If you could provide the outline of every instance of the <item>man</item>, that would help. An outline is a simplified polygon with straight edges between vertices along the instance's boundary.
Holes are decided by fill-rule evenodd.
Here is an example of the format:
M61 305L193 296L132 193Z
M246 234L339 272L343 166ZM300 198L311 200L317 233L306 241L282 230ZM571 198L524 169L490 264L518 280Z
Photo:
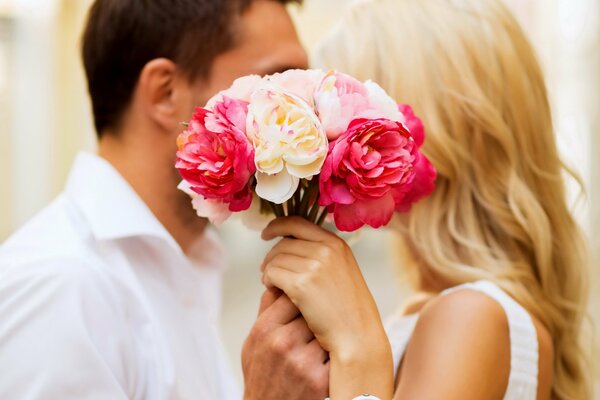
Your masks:
M175 142L183 121L189 120L195 106L201 104L240 75L272 73L294 67L304 68L308 62L284 6L285 0L97 0L92 7L83 39L83 57L99 140L99 155L83 154L76 161L63 194L0 248L0 399L239 399L220 344L217 325L218 318L221 251L205 221L196 218L186 195L176 189L179 179L174 168ZM245 399L303 400L322 399L327 393L326 356L287 297L269 293L263 297L259 316L244 349Z

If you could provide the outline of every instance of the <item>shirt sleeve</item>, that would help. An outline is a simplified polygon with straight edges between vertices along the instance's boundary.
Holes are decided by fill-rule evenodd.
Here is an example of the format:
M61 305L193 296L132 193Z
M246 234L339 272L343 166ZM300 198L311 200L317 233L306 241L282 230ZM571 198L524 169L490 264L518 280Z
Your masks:
M0 399L42 400L71 400L114 400L138 398L132 385L138 374L135 351L135 343L122 312L123 304L116 303L114 295L89 268L75 260L54 260L0 270Z

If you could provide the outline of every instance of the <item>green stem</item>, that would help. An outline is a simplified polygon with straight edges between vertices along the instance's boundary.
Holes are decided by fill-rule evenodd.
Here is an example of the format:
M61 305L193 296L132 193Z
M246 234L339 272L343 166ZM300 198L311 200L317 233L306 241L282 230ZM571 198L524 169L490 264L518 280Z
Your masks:
M298 215L300 205L301 201L301 191L302 189L300 184L299 186L295 193L293 198L294 200L294 208L292 209L293 213L293 215Z
M319 203L319 194L318 191L314 202L309 213L308 220L311 222L316 223L320 208Z
M328 214L328 212L327 208L325 208L322 213L318 219L316 223L318 226L322 226L325 221L326 218Z
M305 189L300 207L298 214L303 217L308 218L308 211L311 201L315 195L318 195L318 187L311 181L306 189Z
M270 206L273 213L277 218L285 216L284 210L282 205L280 204L276 204L271 202L267 202Z
M285 216L285 212L282 204L275 204L275 206L277 210L276 216L279 217L283 217Z
M270 202L267 202L267 203L270 207L274 215L277 216L278 212L277 214L277 209L274 203Z
M287 206L287 216L291 216L294 215L295 205L294 199L293 197L289 199L286 204Z
M263 199L260 199L260 212L262 215L266 215L269 214L269 210L270 211L274 213L274 209L270 203Z

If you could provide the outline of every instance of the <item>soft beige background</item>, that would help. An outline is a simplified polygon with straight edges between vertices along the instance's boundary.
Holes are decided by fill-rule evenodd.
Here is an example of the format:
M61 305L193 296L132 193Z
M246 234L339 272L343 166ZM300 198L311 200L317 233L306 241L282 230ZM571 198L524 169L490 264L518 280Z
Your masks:
M83 19L90 0L0 0L0 242L20 226L60 192L75 154L81 149L94 150L94 138L83 76L78 57L78 42ZM598 0L505 0L515 12L535 45L545 70L553 101L559 142L565 158L583 175L588 191L587 197L573 209L590 237L595 260L600 260L600 156L600 134L600 5ZM242 342L254 318L261 289L258 277L257 266L268 247L254 235L233 222L223 228L223 235L230 250L230 268L226 275L223 318L224 338L236 370L239 375L239 353ZM392 312L407 291L396 285L393 271L393 261L386 250L391 244L384 232L365 232L354 248L384 316ZM339 17L341 10L350 0L308 0L302 9L292 8L303 40L310 49ZM600 290L596 278L591 310L596 322L600 320ZM597 262L594 268L594 277L599 277Z

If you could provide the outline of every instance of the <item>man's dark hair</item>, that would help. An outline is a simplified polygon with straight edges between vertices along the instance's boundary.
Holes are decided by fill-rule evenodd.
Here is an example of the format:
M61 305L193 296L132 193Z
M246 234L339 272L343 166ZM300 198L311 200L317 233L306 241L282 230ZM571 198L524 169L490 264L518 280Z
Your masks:
M150 61L157 58L172 59L191 81L196 78L208 78L215 57L233 47L234 35L233 22L254 0L96 0L91 8L83 36L82 54L92 103L96 130L99 136L107 129L116 129L129 104L140 74L144 66ZM295 0L276 0L283 4L301 1Z

